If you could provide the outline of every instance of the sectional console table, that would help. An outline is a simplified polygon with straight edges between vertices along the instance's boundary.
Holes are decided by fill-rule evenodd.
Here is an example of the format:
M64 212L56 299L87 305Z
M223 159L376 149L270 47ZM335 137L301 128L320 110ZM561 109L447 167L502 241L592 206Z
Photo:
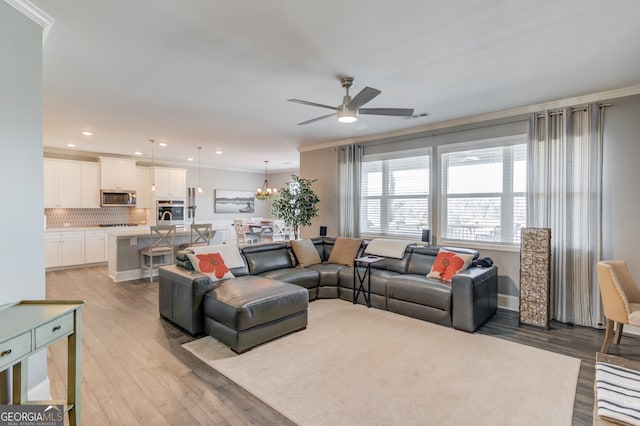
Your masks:
M21 301L21 302L0 307L0 373L12 367L13 376L12 385L12 401L14 405L28 404L27 387L28 357L67 336L67 397L64 403L68 412L70 425L80 424L81 347L81 310L85 301L44 300L40 301ZM42 403L57 404L56 400Z

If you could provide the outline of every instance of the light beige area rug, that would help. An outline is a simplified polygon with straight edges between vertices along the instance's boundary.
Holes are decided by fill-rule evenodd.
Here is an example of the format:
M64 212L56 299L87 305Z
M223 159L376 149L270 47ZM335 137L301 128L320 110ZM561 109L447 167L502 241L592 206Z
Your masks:
M462 332L392 313L336 300L319 300L310 304L308 329L265 344L238 356L210 336L184 345L186 349L299 425L571 425L580 360L487 336Z

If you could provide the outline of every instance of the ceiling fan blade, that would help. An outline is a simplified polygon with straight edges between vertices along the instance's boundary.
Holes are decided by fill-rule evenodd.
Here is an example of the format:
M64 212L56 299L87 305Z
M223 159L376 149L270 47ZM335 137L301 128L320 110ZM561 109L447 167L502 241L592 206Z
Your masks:
M313 106L330 109L335 110L339 109L337 107L321 104L307 101L295 99L288 99L289 103L290 102L298 103L306 105Z
M337 115L334 113L330 114L329 114L322 116L302 122L298 123L298 125L303 125L310 124L314 122L319 121L323 119L331 117Z
M348 109L353 110L359 109L362 106L369 102L381 93L381 91L370 87L366 87L360 91L351 101L347 107Z
M396 116L409 117L413 115L414 109L396 108L361 108L357 110L359 114L378 115L392 116Z

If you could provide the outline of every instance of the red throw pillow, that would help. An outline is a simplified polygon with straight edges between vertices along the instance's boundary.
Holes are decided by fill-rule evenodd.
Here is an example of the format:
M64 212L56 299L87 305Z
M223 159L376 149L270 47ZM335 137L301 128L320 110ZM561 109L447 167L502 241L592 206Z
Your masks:
M204 274L210 277L212 281L216 281L227 278L233 278L234 276L226 265L220 253L214 253L192 254L187 255L196 271Z
M430 272L427 276L429 278L436 278L444 281L451 282L453 276L459 272L467 268L470 263L473 259L472 255L458 253L441 249L440 249Z

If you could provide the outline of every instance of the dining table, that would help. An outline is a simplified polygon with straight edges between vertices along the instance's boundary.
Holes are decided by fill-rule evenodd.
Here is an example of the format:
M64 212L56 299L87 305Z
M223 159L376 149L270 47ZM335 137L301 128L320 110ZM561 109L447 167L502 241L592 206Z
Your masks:
M246 224L249 230L248 234L256 236L258 238L259 242L263 242L263 239L269 238L273 235L274 229L274 222L270 221L263 221L258 223L248 223Z

